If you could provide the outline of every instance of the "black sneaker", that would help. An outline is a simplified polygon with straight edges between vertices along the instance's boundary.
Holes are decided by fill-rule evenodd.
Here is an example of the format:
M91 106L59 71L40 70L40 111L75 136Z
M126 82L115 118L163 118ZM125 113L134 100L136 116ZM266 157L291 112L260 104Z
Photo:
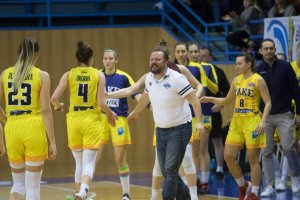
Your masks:
M217 180L223 180L224 178L224 173L222 172L216 172L216 176Z
M124 195L123 193L122 200L131 200L130 196L126 193Z

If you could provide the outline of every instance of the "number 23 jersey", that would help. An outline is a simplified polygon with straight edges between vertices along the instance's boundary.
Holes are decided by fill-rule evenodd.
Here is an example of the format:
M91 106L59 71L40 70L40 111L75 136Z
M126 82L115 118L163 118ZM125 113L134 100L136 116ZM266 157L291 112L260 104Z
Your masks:
M89 108L88 110L99 110L99 107L97 102L98 80L98 70L92 67L74 67L76 68L71 69L69 74L68 81L69 86L70 90L70 103L69 112L75 111L77 106L78 107L82 107Z
M3 86L4 90L6 109L6 113L9 118L13 114L11 113L26 111L28 118L32 114L41 114L40 101L40 92L42 84L40 77L40 69L36 67L33 67L25 79L21 84L18 89L19 90L14 90L13 85L13 79L14 75L15 67L11 67L6 69L3 76L2 81Z

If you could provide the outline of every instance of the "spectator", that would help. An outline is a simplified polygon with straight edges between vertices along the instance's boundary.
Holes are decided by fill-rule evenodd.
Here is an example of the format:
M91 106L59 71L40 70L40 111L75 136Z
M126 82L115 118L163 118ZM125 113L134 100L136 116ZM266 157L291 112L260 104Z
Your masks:
M263 18L263 14L260 8L254 5L254 0L244 0L244 9L239 17L234 11L233 11L226 15L221 18L226 21L230 21L230 22L235 30L233 33L229 34L227 38L226 37L227 42L245 51L249 48L254 48L255 44L253 41L249 40L250 35L252 34L256 34L260 32L260 25L254 24L252 24L248 23L252 20L256 19Z
M293 5L289 4L290 3L286 0L275 0L275 4L274 5L268 12L268 16L269 18L280 17L294 16L298 14L297 13Z
M208 0L210 1L206 1L210 4L212 12L214 22L219 22L221 19L220 15L221 16L231 11L235 11L237 12L243 8L243 4L242 1L238 0Z
M271 9L275 2L275 0L257 0L256 2L257 6L259 6L262 10L265 16L267 16L269 10Z

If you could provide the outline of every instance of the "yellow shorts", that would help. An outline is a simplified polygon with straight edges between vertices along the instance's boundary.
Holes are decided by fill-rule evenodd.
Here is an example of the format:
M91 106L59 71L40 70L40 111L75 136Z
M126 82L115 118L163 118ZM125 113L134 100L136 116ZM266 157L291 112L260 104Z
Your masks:
M103 136L102 132L103 130L101 119L99 111L78 111L76 112L68 113L67 116L68 143L68 145L71 150L88 149L98 149L100 144L100 142Z
M261 135L254 134L261 119L261 115L257 115L255 116L243 117L239 117L233 116L231 122L228 134L226 140L225 144L228 144L238 146L242 149L245 143L247 149L254 148L262 148L266 146L266 138L265 134L259 134Z
M130 132L128 124L126 117L120 116L118 116L116 122L116 126L114 127L109 124L106 115L102 114L101 117L103 119L105 131L104 129L103 134L103 139L101 142L101 144L107 144L111 136L113 146L119 146L131 144L131 139Z
M204 127L205 128L211 130L212 124L212 117L210 116L206 116L202 115L202 123ZM201 135L198 134L195 128L195 119L193 116L192 121L192 136L193 140L199 140L201 139Z
M8 119L5 125L5 133L6 145L9 162L16 164L22 164L26 161L35 162L45 161L48 157L48 145L46 135L46 130L44 124L43 117L40 115L32 115L29 117L18 119L16 118L12 119Z

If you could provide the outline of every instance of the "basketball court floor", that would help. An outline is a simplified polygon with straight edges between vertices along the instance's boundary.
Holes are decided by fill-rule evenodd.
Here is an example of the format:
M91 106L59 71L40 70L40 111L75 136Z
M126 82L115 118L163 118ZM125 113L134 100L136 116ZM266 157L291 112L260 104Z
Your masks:
M89 200L116 200L121 199L122 191L117 175L99 175L95 177L90 189ZM73 181L73 177L57 177L53 178L42 178L41 195L41 200L65 200L68 195L72 195L75 191ZM208 195L199 195L200 200L237 199L237 195L238 193L235 181L229 173L226 173L224 181L218 181L213 173L210 177L210 189ZM151 173L137 173L135 174L131 174L130 178L131 184L131 196L132 200L148 200L151 190ZM269 198L261 198L264 200L300 200L300 195L292 194L291 190L287 191L278 193L276 196ZM0 200L9 200L9 191L11 187L10 179L5 181L0 181Z

